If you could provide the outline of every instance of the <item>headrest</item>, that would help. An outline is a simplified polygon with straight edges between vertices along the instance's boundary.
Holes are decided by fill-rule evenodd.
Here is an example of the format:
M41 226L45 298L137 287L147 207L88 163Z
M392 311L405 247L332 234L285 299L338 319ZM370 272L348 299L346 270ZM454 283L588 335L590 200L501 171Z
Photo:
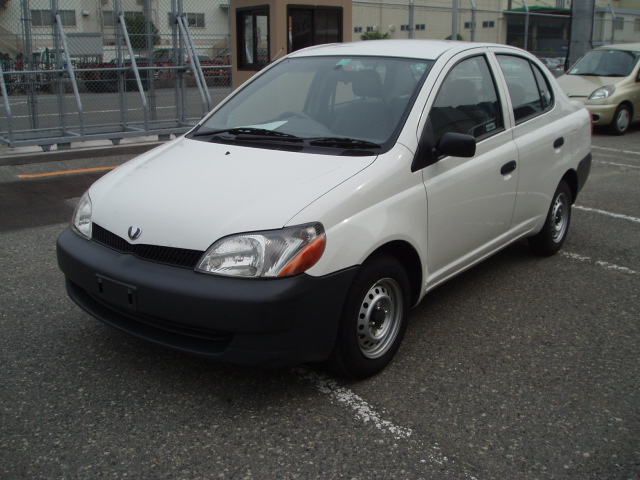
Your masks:
M360 97L383 97L383 92L382 83L379 74L374 70L359 70L361 71L352 72L353 77L352 80L352 87L354 94Z

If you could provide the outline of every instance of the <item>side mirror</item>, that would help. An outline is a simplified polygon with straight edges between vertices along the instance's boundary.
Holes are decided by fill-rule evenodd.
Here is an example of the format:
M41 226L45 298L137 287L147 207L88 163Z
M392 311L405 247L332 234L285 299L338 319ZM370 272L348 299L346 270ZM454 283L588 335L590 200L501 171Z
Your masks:
M469 158L474 156L476 151L476 141L475 137L471 135L452 132L445 132L436 144L435 137L430 117L426 123L417 151L412 163L411 171L415 172L435 163L443 156L451 156Z
M450 156L469 158L474 156L476 151L476 141L475 137L471 135L452 132L446 132L440 139L436 145L436 149L441 155Z

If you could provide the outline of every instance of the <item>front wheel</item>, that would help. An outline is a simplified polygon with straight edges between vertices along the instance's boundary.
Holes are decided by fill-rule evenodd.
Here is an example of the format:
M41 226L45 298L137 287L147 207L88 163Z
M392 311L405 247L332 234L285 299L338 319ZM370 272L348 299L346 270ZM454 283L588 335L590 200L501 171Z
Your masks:
M572 195L568 185L565 181L561 181L555 193L542 230L536 235L529 238L529 244L531 249L537 254L547 256L553 255L559 251L563 244L568 233L570 223L571 215Z
M615 113L612 121L608 128L610 133L617 135L623 135L627 131L629 126L631 122L631 110L628 106L623 104L618 107Z
M330 362L333 368L343 375L353 378L365 378L373 375L383 369L395 355L401 343L406 329L410 306L410 289L408 277L403 267L395 258L387 255L379 255L366 262L354 280L345 302L335 347Z

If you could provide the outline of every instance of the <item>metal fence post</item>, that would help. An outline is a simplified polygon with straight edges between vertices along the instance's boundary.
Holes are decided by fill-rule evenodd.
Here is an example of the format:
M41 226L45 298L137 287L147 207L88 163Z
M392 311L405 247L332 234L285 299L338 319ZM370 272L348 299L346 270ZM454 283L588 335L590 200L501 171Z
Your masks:
M31 27L32 21L29 0L22 0L23 14L22 22L23 28L23 32L27 69L30 71L34 71L32 46L32 40ZM36 130L38 127L38 119L36 101L34 76L31 73L28 77L29 79L27 91L27 99L30 113L29 118L31 129Z
M523 2L525 10L525 18L524 35L523 48L524 50L528 50L528 41L530 12L526 0L523 0Z
M153 54L154 46L154 36L153 23L151 17L151 0L144 0L145 29L146 37L147 58L149 59L149 65L154 66ZM148 82L149 112L149 117L151 121L157 120L157 110L155 84L155 76L153 70L148 70L145 76Z
M471 42L475 42L476 24L477 7L475 1L476 0L470 0L472 7L472 13L470 31L471 29Z
M458 15L459 9L458 0L453 0L451 14L452 12L452 22L451 39L457 42L458 38Z
M8 133L9 141L13 142L14 138L13 131L13 119L9 101L8 100L8 94L5 83L4 78L4 73L2 68L2 64L0 61L0 90L2 93L3 101L5 109L7 115L8 127L7 129Z
M55 19L66 60L66 70L69 76L72 86L78 110L80 135L84 135L84 117L82 105L76 80L71 60L71 53L67 45L66 39L62 25L60 15L56 12Z
M135 57L134 52L131 45L129 36L124 19L124 15L121 11L119 15L119 24L122 29L125 42L130 56L131 64L131 68L134 74L142 102L145 130L149 130L149 117L148 106L145 95Z

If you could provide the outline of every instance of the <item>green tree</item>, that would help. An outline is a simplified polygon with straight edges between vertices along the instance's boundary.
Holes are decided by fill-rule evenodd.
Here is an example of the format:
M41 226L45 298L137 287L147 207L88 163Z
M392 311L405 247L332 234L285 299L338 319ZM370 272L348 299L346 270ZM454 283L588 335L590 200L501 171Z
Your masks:
M124 17L125 24L130 40L132 48L135 51L145 50L147 47L147 43L146 20L144 15L136 15L131 17ZM156 45L160 43L160 37L158 34L158 28L151 22L152 45Z

